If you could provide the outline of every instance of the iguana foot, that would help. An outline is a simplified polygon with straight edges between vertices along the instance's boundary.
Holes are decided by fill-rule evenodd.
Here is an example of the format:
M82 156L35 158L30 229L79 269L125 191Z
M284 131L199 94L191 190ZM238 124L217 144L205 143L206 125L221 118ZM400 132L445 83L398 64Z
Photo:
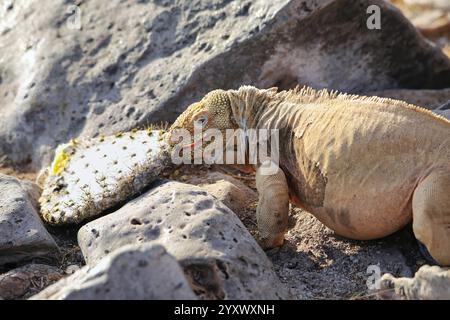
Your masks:
M256 184L259 194L259 200L256 212L259 233L258 242L263 249L269 249L281 246L284 241L284 235L287 228L289 208L289 191L284 173L279 167L276 172L266 176L259 167L256 173Z
M269 238L270 237L257 237L257 241L263 250L267 250L282 246L284 242L284 233L282 234L280 234L274 237L273 236Z
M439 299L446 300L450 299L450 270L436 266L431 266L425 265L418 270L413 278L396 278L390 274L384 274L380 280L380 289L378 293L379 297L383 299L397 299L420 300L434 300Z

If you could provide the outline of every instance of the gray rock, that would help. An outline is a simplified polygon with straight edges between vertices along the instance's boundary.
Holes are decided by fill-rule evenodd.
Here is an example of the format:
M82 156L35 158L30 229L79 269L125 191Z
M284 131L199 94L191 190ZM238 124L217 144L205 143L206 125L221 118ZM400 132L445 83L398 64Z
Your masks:
M78 9L66 1L34 0L1 7L2 24L0 29L0 103L2 107L0 122L0 154L6 155L9 163L24 164L31 160L34 168L49 164L55 146L75 136L95 136L166 120L171 121L192 102L214 88L235 88L243 83L261 87L278 86L285 89L299 83L357 93L392 88L438 88L450 86L450 62L440 51L426 42L397 10L383 0L308 0L256 1L204 0L161 0L128 2L117 0L103 0L82 2ZM381 7L382 25L380 31L366 28L367 8L372 3Z
M36 211L33 200L31 200L27 191L16 178L4 175L0 175L0 265L5 263L16 262L22 259L53 254L58 251L57 245L42 223Z
M110 254L103 259L95 266L86 266L42 291L30 299L37 300L46 299L57 300L113 300L130 299L137 300L160 299L196 299L195 295L190 288L181 268L175 259L167 253L163 247L143 244L125 246Z
M433 110L434 112L443 116L450 120L450 93L446 102L439 106L437 108ZM450 89L449 90L450 92Z
M86 224L78 232L78 242L88 265L94 265L108 253L126 244L148 242L163 245L180 263L196 294L205 299L275 299L288 297L286 290L275 274L271 263L265 254L234 213L219 201L199 187L175 182L166 182L127 204L115 212Z
M21 185L23 189L27 192L29 199L33 205L37 212L40 210L39 199L42 193L42 189L37 184L32 182L28 180L21 180Z
M450 119L450 110L441 110L437 109L439 110L432 110L436 113L448 119L449 121Z
M0 274L0 298L7 299L15 299L20 298L32 291L36 292L41 290L46 286L62 278L63 274L61 270L55 267L41 264L32 264L11 270L3 274Z
M447 101L441 105L436 108L436 109L441 110L450 110L450 95L449 93L448 101Z
M208 172L208 173L192 176L185 182L192 184L194 184L201 187L211 194L216 198L222 202L235 213L242 220L248 217L249 213L254 214L253 210L249 210L250 207L256 205L258 198L258 194L241 181L226 174L219 172Z

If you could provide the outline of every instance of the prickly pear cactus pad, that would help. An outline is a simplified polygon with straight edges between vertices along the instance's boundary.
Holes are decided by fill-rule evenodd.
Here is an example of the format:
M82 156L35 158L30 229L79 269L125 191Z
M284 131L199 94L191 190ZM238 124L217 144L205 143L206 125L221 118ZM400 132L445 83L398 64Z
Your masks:
M107 209L120 203L143 190L150 183L170 164L170 154L164 130L140 130L109 136L83 140L72 140L68 143L58 147L52 166L46 170L48 174L43 185L43 191L40 201L42 217L48 222L55 225L77 223L100 214Z

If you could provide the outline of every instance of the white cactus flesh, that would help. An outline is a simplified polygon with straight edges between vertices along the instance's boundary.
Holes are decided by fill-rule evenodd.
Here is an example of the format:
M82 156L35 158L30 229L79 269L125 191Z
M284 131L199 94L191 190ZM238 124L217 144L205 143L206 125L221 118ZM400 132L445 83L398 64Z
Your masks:
M48 175L45 180L40 201L42 217L48 222L55 225L75 223L97 216L106 210L119 204L134 195L140 192L154 180L156 179L163 169L170 165L170 155L168 146L162 130L140 130L103 137L78 141L73 140L57 149L52 166L48 170Z

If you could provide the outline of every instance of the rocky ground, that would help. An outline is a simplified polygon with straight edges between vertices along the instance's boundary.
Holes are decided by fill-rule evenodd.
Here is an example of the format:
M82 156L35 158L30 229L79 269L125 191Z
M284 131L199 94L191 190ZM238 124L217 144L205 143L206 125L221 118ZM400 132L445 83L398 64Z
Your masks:
M410 226L387 238L375 241L352 241L336 235L310 214L295 207L291 207L289 229L283 248L270 250L267 254L274 265L275 270L281 281L289 287L295 299L376 299L376 294L367 288L367 282L369 275L367 268L372 265L379 265L382 273L388 272L398 276L412 276L425 262L418 251ZM228 206L232 206L251 234L255 235L257 231L256 216L255 217L256 201L248 204L239 199L230 198L229 202L225 201ZM253 191L255 195L245 195L244 199L255 199L256 191L251 175L237 174L228 171L224 177L221 173L194 173L191 168L185 175L185 179L190 182L196 182L198 178L192 181L191 175L199 176L201 181L212 181L206 177L211 176L233 181L235 177L243 182ZM217 183L208 186L209 191L216 195L220 188Z
M248 1L211 0L181 1L27 1L8 0L0 5L0 265L0 299L150 298L319 299L378 299L376 292L368 288L374 266L395 276L412 277L426 262L420 254L409 226L393 235L376 241L352 241L339 237L308 213L291 207L290 228L283 247L263 252L255 241L257 196L253 176L220 166L184 166L164 172L158 181L107 214L80 225L59 227L42 222L38 200L41 191L35 183L39 170L49 165L57 145L74 137L91 138L174 119L186 106L214 88L234 88L244 83L262 87L291 88L298 84L401 99L439 112L448 117L450 94L449 9L446 1L392 0L404 14L383 1L318 0ZM374 3L381 7L381 30L366 29L366 7ZM82 10L79 25L73 10Z
M285 245L281 248L268 251L267 255L273 264L275 272L288 289L293 299L377 299L375 291L369 290L367 284L370 274L367 267L378 264L382 273L388 272L396 276L410 277L426 262L419 253L410 226L387 238L375 241L353 241L338 236L308 213L296 208L291 208L290 221L290 229L287 235ZM184 183L197 184L218 198L234 211L252 235L256 234L256 220L255 213L257 200L253 176L217 167L185 166L167 174L167 178ZM4 266L3 272L25 265L42 264L55 267L44 273L39 273L29 282L29 276L21 276L27 280L27 285L23 285L23 281L5 282L5 288L15 288L16 295L3 298L28 298L62 277L70 274L85 265L83 255L77 241L78 227L46 227L61 250L54 258L39 257ZM14 273L8 277L17 277ZM2 284L0 277L0 289Z

